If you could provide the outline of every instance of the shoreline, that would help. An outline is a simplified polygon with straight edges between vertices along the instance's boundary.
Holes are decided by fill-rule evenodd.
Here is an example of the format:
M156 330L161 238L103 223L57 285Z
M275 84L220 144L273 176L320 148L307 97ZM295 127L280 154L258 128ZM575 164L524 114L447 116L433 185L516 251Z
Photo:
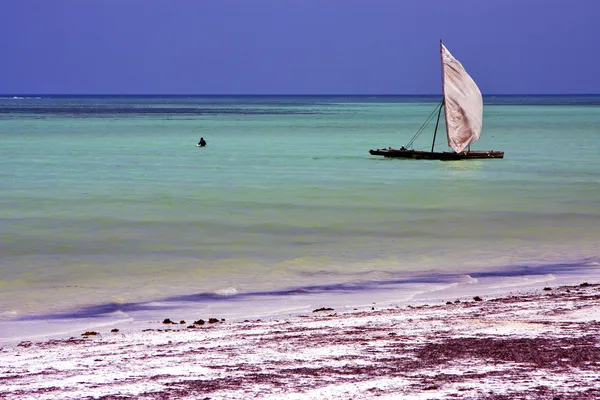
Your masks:
M22 341L38 341L64 338L79 335L88 330L104 331L117 328L124 332L136 332L153 326L166 318L181 320L194 320L213 317L224 318L228 321L238 321L250 318L290 318L323 306L333 307L337 310L347 311L369 309L375 304L378 308L441 303L476 296L500 296L534 290L547 286L575 285L585 281L594 281L600 271L600 264L594 260L573 262L544 263L516 266L485 271L475 271L465 274L430 271L426 273L391 275L384 272L378 274L379 280L364 280L333 283L324 281L314 285L283 287L270 290L238 291L233 287L215 292L202 292L170 296L137 302L108 302L22 315L4 313L4 318L0 318L0 347L13 346Z
M467 274L430 271L426 273L393 275L383 272L374 275L381 279L340 282L322 282L308 286L283 287L270 290L238 291L233 287L215 292L203 292L177 295L136 302L108 302L22 315L6 313L0 320L0 347L13 346L22 341L39 341L76 336L88 330L104 331L117 328L124 332L137 332L152 326L166 318L190 320L215 317L236 321L252 318L290 318L323 306L334 307L338 310L347 311L370 309L373 304L380 308L413 305L432 304L477 296L498 296L538 289L544 286L574 285L586 281L594 281L600 271L600 264L593 260L581 260L576 262L542 263L501 268L485 271L473 271Z
M600 284L588 282L567 286L538 286L538 290L425 304L365 307L353 309L324 306L298 315L231 320L203 321L169 324L156 321L151 328L129 331L91 333L68 339L53 339L37 342L26 341L0 349L0 397L45 399L56 398L233 398L409 398L483 398L487 399L532 398L587 399L600 397L597 378L600 370Z

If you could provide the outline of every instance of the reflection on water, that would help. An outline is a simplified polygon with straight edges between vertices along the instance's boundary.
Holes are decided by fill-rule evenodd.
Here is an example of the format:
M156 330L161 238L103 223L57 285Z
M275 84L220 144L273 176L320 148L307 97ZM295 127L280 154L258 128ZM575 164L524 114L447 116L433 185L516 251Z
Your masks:
M494 159L486 160L473 159L475 160L465 160L445 161L441 163L441 167L447 172L451 174L456 173L461 173L465 171L473 172L476 171L482 171L485 166L484 163L491 163L502 162L502 159L498 160Z

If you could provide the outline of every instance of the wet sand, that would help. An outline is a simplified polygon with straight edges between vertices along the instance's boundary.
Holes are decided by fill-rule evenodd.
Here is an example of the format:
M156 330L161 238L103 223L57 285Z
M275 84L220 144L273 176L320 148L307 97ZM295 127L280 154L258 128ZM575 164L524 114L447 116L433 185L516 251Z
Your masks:
M183 398L196 399L237 399L250 398L273 399L347 399L351 398L410 399L474 398L479 399L595 399L600 397L600 285L583 283L575 286L552 287L494 298L482 296L426 305L337 311L324 304L324 309L293 317L224 321L218 316L198 316L204 320L182 322L170 316L174 323L155 322L152 328L134 332L82 332L82 336L41 342L23 342L0 349L0 398L15 399L117 399L128 398L151 399Z

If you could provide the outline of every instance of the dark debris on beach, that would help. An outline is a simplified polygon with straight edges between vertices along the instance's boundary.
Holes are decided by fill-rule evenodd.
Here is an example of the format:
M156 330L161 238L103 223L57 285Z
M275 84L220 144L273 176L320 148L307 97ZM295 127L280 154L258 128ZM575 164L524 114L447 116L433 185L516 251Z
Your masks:
M0 350L0 398L37 397L41 398L76 397L93 399L242 398L283 397L293 394L307 398L377 398L385 395L430 399L484 399L488 400L521 399L598 399L600 395L600 285L586 283L576 286L541 289L537 292L496 298L407 307L328 314L298 317L272 321L248 320L215 326L211 329L189 329L223 321L215 318L174 329L157 329L125 335L100 336L38 343L24 342L13 348ZM65 383L66 377L77 377L77 385ZM61 368L52 367L57 362L63 363ZM67 344L77 344L71 352ZM7 365L6 359L16 360Z

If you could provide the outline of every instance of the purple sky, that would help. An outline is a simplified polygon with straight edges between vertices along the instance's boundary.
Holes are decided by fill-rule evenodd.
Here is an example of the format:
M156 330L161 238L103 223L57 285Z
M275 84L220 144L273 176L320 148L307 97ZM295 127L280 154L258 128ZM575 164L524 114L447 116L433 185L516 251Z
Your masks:
M0 11L0 93L9 94L440 94L439 40L443 39L449 49L463 64L479 85L484 94L541 94L600 93L600 0L186 0L2 0Z

